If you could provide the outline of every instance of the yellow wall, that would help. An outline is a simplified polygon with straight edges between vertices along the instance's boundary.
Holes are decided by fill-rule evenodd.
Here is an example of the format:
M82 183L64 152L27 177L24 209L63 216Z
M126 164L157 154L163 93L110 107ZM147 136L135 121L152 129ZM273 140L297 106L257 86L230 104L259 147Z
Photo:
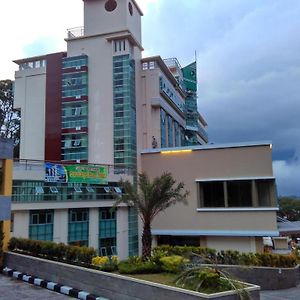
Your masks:
M3 195L6 196L10 196L12 193L12 177L13 161L11 160L4 160L3 165ZM10 237L10 220L8 221L4 221L3 227L4 233L4 250L7 250L8 244Z

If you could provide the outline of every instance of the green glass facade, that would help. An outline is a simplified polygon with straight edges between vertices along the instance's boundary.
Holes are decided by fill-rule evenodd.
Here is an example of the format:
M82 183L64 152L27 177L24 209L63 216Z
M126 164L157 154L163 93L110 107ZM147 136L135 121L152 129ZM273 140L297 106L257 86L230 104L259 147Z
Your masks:
M100 208L99 211L99 254L103 256L111 255L115 255L117 254L116 247L117 233L116 212L111 210L110 208Z
M68 232L68 243L72 245L83 246L88 246L89 234L89 209L85 208L83 209L70 209L69 211Z
M42 181L31 181L13 180L13 189L12 202L16 203L21 202L26 202L31 203L35 202L52 201L60 201L64 202L73 201L86 201L113 200L113 195L106 189L110 186L102 185L96 185L68 183L53 183Z
M181 69L182 70L187 96L185 102L185 108L186 126L188 127L185 132L185 146L199 145L199 142L197 138L198 133L204 141L208 143L208 137L207 133L198 123L199 116L197 104L197 66L195 62Z
M135 61L128 55L113 56L113 97L114 119L114 164L117 166L122 166L131 168L136 171L137 158L136 157L137 153L136 144L136 105L135 82Z
M61 146L62 160L65 161L88 160L88 135L87 131L88 125L88 58L85 54L81 56L69 57L63 58L62 65L62 119L61 123L62 133Z
M160 112L160 120L161 140L161 148L163 148L167 147L166 129L167 128L166 123L166 113L161 107Z
M138 226L138 215L136 209L132 208L133 207L128 207L128 250L129 256L137 256L139 253L139 245Z
M35 240L52 241L53 241L53 231L54 215L54 211L52 210L37 210L35 211L30 211L29 233L29 239Z

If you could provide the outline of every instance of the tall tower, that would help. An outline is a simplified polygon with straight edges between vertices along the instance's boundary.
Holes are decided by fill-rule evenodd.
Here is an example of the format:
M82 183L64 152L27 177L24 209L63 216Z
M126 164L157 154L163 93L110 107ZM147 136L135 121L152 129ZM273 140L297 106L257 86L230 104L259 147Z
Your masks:
M136 87L139 79L139 64L141 57L141 20L142 12L134 0L84 0L84 28L69 29L67 41L68 46L67 58L64 58L63 69L63 107L72 107L72 111L77 114L75 120L80 120L79 124L74 122L71 128L63 129L62 140L65 146L72 145L66 140L71 140L74 148L74 137L77 144L83 151L79 154L78 159L92 163L113 164L117 166L131 167L136 170L137 164L136 111L136 101L139 92ZM63 147L62 154L69 153L68 147ZM73 161L77 155L64 157L71 157Z

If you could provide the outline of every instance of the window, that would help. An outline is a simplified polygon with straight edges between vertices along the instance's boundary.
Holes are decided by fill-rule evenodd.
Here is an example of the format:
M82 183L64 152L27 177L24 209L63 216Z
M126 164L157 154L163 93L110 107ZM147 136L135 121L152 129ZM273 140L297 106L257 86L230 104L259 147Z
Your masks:
M2 193L3 187L3 160L0 159L0 193Z
M110 187L104 187L104 191L107 193L110 193L111 191Z
M73 145L76 147L80 146L81 145L81 141L82 140L79 139L75 140Z
M43 194L44 192L44 190L42 186L36 186L35 189L35 193L38 194Z
M72 245L83 246L88 246L89 228L89 210L87 209L70 209L69 212L68 236L68 243Z
M229 208L252 207L256 206L261 207L266 207L271 206L272 193L270 195L272 180L226 180L222 181L199 182L200 207L217 207ZM256 195L258 199L256 204ZM256 189L254 189L256 183ZM255 191L256 191L257 189L257 196Z
M228 206L231 207L251 207L252 205L251 180L244 180L242 181L231 181L227 182L228 202Z
M82 193L81 187L79 186L74 186L74 189L76 193Z
M136 209L131 207L128 207L128 246L129 256L134 256L138 255L139 249L139 245L138 226L138 215Z
M168 145L169 147L173 147L174 143L173 145L173 120L171 116L169 116L167 117L168 123Z
M58 193L58 191L57 187L53 186L51 186L50 189L51 193Z
M167 146L166 141L166 114L164 110L162 108L160 111L160 121L161 125L160 123L161 131L161 148L163 148Z
M256 180L256 184L258 197L258 205L264 207L272 206L271 205L271 189L273 184L273 180Z
M32 211L30 212L29 233L29 238L35 240L53 241L53 227L54 211L52 210L43 210L39 211Z
M115 211L112 211L111 208L100 208L99 211L99 251L100 255L115 255L116 253L116 215Z
M223 182L204 182L202 183L201 184L201 189L200 194L201 192L201 198L202 206L205 207L223 207L225 206L224 195L224 191Z
M93 188L89 186L86 187L87 192L92 193L94 193L95 192Z
M115 192L119 194L122 194L122 190L118 187L114 187Z

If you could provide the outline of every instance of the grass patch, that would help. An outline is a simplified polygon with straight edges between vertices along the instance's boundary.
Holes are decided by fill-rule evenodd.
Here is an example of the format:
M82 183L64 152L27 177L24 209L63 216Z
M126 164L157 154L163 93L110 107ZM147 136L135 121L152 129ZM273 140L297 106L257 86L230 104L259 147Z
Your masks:
M157 274L144 274L126 275L129 277L143 280L151 282L158 283L175 287L175 283L174 282L178 275L177 274L167 273L159 273Z
M195 291L196 290L192 288L187 286L186 287L182 287L176 286L175 281L178 277L178 274L170 273L160 273L156 274L143 274L125 275L132 278L139 279L155 283L157 283L174 287L177 287L193 291ZM232 287L223 288L221 287L216 287L212 288L208 287L203 287L199 289L199 293L211 294L225 291L234 290ZM247 287L247 285L242 284L238 284L238 288L243 289ZM246 296L245 299L249 299Z

